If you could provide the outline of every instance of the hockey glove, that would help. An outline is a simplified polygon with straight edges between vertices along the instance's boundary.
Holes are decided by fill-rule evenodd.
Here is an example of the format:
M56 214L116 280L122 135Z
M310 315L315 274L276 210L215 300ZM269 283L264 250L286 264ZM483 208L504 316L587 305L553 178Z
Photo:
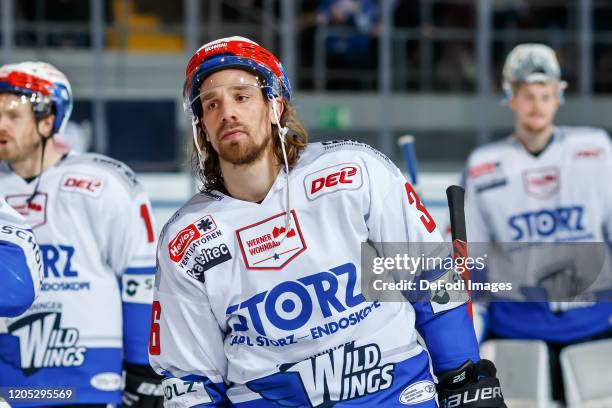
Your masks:
M125 370L125 384L122 396L122 406L134 408L163 408L164 396L161 382L163 377L156 374L150 366L146 365L138 365L126 363L124 366Z
M488 360L481 359L475 364L470 360L466 361L462 366L457 369L448 371L439 375L437 388L439 403L441 408L506 408L501 390L499 381L496 377L496 369L493 363Z

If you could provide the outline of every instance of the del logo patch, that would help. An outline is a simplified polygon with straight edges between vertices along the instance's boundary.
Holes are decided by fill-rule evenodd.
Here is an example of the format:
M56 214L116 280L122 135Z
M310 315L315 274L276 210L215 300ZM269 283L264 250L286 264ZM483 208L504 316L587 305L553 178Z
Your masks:
M17 211L25 219L27 224L33 229L46 223L48 194L46 193L36 193L32 200L29 200L30 194L9 195L5 197L7 203Z
M304 180L305 188L308 199L313 200L323 195L341 190L355 190L360 188L363 182L361 169L356 163L346 163L323 169L311 174L307 175Z
M523 173L523 179L526 192L530 195L540 199L544 199L553 195L559 191L560 182L559 171L558 167L547 167L545 168L528 170Z
M286 224L286 211L256 223L237 230L236 234L243 258L247 269L280 270L300 254L305 251L307 247L300 228L296 213L293 209L290 213L290 224L287 231Z
M60 184L60 190L67 192L77 192L92 197L99 197L103 189L104 185L103 181L86 175L73 174L69 174L64 176Z

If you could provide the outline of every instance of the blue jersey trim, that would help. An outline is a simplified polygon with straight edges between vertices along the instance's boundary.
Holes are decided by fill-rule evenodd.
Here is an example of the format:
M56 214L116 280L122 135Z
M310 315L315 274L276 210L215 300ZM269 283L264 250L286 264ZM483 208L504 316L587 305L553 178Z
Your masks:
M129 303L123 302L123 332L125 360L130 363L137 364L149 364L148 351L148 347L152 309L151 304L145 304Z
M9 317L19 316L27 310L34 300L35 294L34 285L28 265L27 260L22 248L9 242L4 241L0 241L0 258L2 261L2 267L0 277L2 284L3 293L0 297L0 316Z
M155 267L131 267L125 269L124 273L130 275L153 275L157 272Z

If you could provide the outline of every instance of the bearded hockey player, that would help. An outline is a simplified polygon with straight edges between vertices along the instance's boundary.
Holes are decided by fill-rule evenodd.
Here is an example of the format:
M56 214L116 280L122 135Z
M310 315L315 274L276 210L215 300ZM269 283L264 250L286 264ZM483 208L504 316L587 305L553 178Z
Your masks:
M503 71L503 86L509 106L515 117L515 131L508 138L478 148L469 157L466 176L466 218L468 237L471 242L518 243L587 242L612 242L612 188L609 180L612 173L612 150L609 136L601 129L581 127L558 127L553 124L555 115L562 100L566 83L561 80L559 64L553 49L541 44L522 44L513 49L507 57ZM563 345L609 336L612 332L612 304L608 297L606 301L576 302L524 302L494 302L482 314L493 336L518 339L538 339L548 342L550 348L553 379L556 399L563 400L563 392L557 354ZM507 275L512 272L489 270L490 274ZM545 276L529 276L532 281L546 279ZM546 268L533 273L546 275ZM559 260L544 259L552 265Z
M185 105L192 118L199 175L205 188L180 209L164 227L158 246L158 263L149 356L155 371L166 376L163 386L167 407L213 406L260 407L401 406L436 407L436 387L432 378L427 354L417 342L416 327L426 341L438 381L438 394L444 405L461 406L468 395L479 408L505 406L492 363L479 359L478 348L465 301L443 311L430 302L366 302L361 294L360 243L370 240L421 243L442 241L434 221L397 168L382 154L364 144L348 141L306 144L306 133L291 106L291 88L282 66L273 54L246 38L230 37L207 43L189 61L184 89Z
M156 375L148 364L147 343L151 309L155 243L149 200L130 169L122 163L98 154L61 154L50 140L68 121L73 103L70 84L65 76L53 66L39 61L0 66L0 191L3 198L25 218L39 243L44 265L44 276L40 296L25 313L8 319L0 337L0 386L16 388L72 388L75 396L69 402L58 400L47 401L25 400L8 401L15 406L36 406L72 403L104 406L121 402L122 364L127 372L123 404L137 406L148 401L153 407Z
M4 317L10 317L17 316L25 312L38 295L42 278L42 259L38 245L31 231L25 224L22 218L0 197L0 258L2 262L0 266L0 281L3 285L4 292L0 299L0 332L2 332Z

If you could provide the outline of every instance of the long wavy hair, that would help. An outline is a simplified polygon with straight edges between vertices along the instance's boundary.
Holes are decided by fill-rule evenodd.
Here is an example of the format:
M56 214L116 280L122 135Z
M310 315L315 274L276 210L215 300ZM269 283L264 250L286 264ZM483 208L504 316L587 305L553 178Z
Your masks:
M219 161L218 153L214 149L211 142L207 141L202 126L197 126L197 133L198 143L205 157L204 166L203 171L198 164L198 155L192 138L189 145L192 168L195 174L203 182L205 191L216 190L224 191L225 189ZM302 150L306 147L308 139L308 135L306 130L300 121L294 108L283 98L280 100L284 107L280 120L281 126L288 127L289 131L285 139L285 145L288 163L291 169L296 164ZM283 162L283 156L280 138L278 136L278 128L274 123L271 127L271 142L273 146L274 154L279 164Z

